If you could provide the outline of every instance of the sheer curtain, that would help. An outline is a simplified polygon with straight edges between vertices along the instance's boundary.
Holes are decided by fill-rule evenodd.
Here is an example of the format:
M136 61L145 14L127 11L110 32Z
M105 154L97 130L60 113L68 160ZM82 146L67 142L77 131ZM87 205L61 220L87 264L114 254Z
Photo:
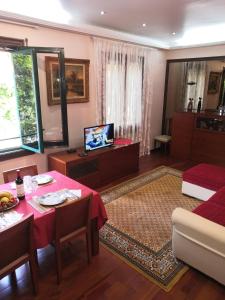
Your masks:
M193 108L197 110L197 104L200 96L202 99L202 104L203 106L204 97L203 99L204 93L205 84L206 70L206 62L204 61L192 61L194 62L190 62L184 63L186 67L186 80L185 95L184 99L185 99L184 105L184 109L187 109L189 98L193 98L194 99L193 104ZM193 85L191 84L189 83L193 83Z
M118 137L130 138L134 141L141 141L141 146L140 151L141 155L150 153L150 116L152 100L151 74L150 67L151 49L143 47L131 45L126 43L118 42L98 38L94 38L94 54L96 81L97 117L98 124L112 122L115 127L115 136Z

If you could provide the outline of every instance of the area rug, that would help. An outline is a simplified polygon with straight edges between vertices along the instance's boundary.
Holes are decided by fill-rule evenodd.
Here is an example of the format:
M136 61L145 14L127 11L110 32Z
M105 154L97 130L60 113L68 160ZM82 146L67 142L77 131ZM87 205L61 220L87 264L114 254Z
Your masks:
M172 212L176 207L181 207L191 211L199 205L200 201L181 194L181 172L171 168L163 166L135 178L120 184L101 193L102 198L106 208L109 220L100 231L100 240L106 247L125 261L131 266L165 290L169 291L183 274L189 269L180 261L176 260L172 252L172 246L171 242L172 228L171 218Z

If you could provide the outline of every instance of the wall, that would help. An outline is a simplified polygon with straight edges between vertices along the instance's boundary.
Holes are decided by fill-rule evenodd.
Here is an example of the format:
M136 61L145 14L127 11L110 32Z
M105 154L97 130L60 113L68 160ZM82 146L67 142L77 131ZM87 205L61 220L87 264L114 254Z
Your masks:
M204 57L221 56L225 56L225 45L218 45L216 46L199 47L193 48L189 48L173 50L167 50L165 54L167 60L170 59L192 58L199 57Z
M166 64L165 55L163 51L154 50L152 53L152 75L151 79L152 83L152 98L151 123L151 149L155 148L154 147L154 137L160 134L161 134L162 120L163 109L164 95L165 73L166 68Z
M65 57L69 58L90 59L90 101L87 103L68 104L68 122L70 147L78 147L82 145L83 141L83 128L89 126L96 124L95 79L93 68L93 47L92 40L90 36L39 27L36 29L28 28L16 25L0 24L0 36L13 37L22 39L27 38L29 46L58 47L63 47L65 50ZM153 145L153 138L161 132L162 113L163 105L164 86L165 76L165 52L160 50L153 50L152 55L152 95L153 97L151 123L151 145ZM20 158L8 160L0 163L0 183L2 182L2 178L1 174L3 170L19 167L19 166L37 163L39 172L43 172L47 171L47 153L55 151L59 151L59 147L54 149L47 149L44 154L35 154ZM47 99L42 99L42 102L47 103Z

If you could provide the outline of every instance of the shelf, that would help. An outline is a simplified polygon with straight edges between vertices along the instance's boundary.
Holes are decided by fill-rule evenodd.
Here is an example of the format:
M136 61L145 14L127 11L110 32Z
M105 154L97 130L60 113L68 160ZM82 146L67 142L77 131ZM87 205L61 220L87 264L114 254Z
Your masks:
M99 162L98 158L94 158L86 161L81 161L75 164L76 165L71 164L68 169L68 176L74 179L82 178L82 177L86 176L91 173L96 173L98 170Z
M225 133L225 119L223 119L215 117L197 117L196 120L196 129L200 129L205 130L212 132L214 132Z

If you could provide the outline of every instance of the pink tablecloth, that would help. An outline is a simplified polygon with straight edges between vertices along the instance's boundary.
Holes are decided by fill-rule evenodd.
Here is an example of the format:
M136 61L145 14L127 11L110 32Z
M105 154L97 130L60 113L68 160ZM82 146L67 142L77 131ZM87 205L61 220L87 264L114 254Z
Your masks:
M16 211L25 215L30 213L34 213L34 233L35 243L37 248L42 248L46 246L53 241L54 225L54 208L47 212L41 213L31 206L27 201L32 198L33 195L41 195L63 189L80 189L82 192L82 196L84 196L91 192L93 193L92 219L97 218L98 230L103 226L107 219L106 211L103 203L100 197L99 193L59 173L55 171L53 171L46 173L52 176L55 180L55 182L44 186L38 187L37 191L33 194L27 195L25 200L20 201L19 205L15 209ZM15 190L11 190L10 184L4 184L0 186L0 190L8 190L15 194Z

